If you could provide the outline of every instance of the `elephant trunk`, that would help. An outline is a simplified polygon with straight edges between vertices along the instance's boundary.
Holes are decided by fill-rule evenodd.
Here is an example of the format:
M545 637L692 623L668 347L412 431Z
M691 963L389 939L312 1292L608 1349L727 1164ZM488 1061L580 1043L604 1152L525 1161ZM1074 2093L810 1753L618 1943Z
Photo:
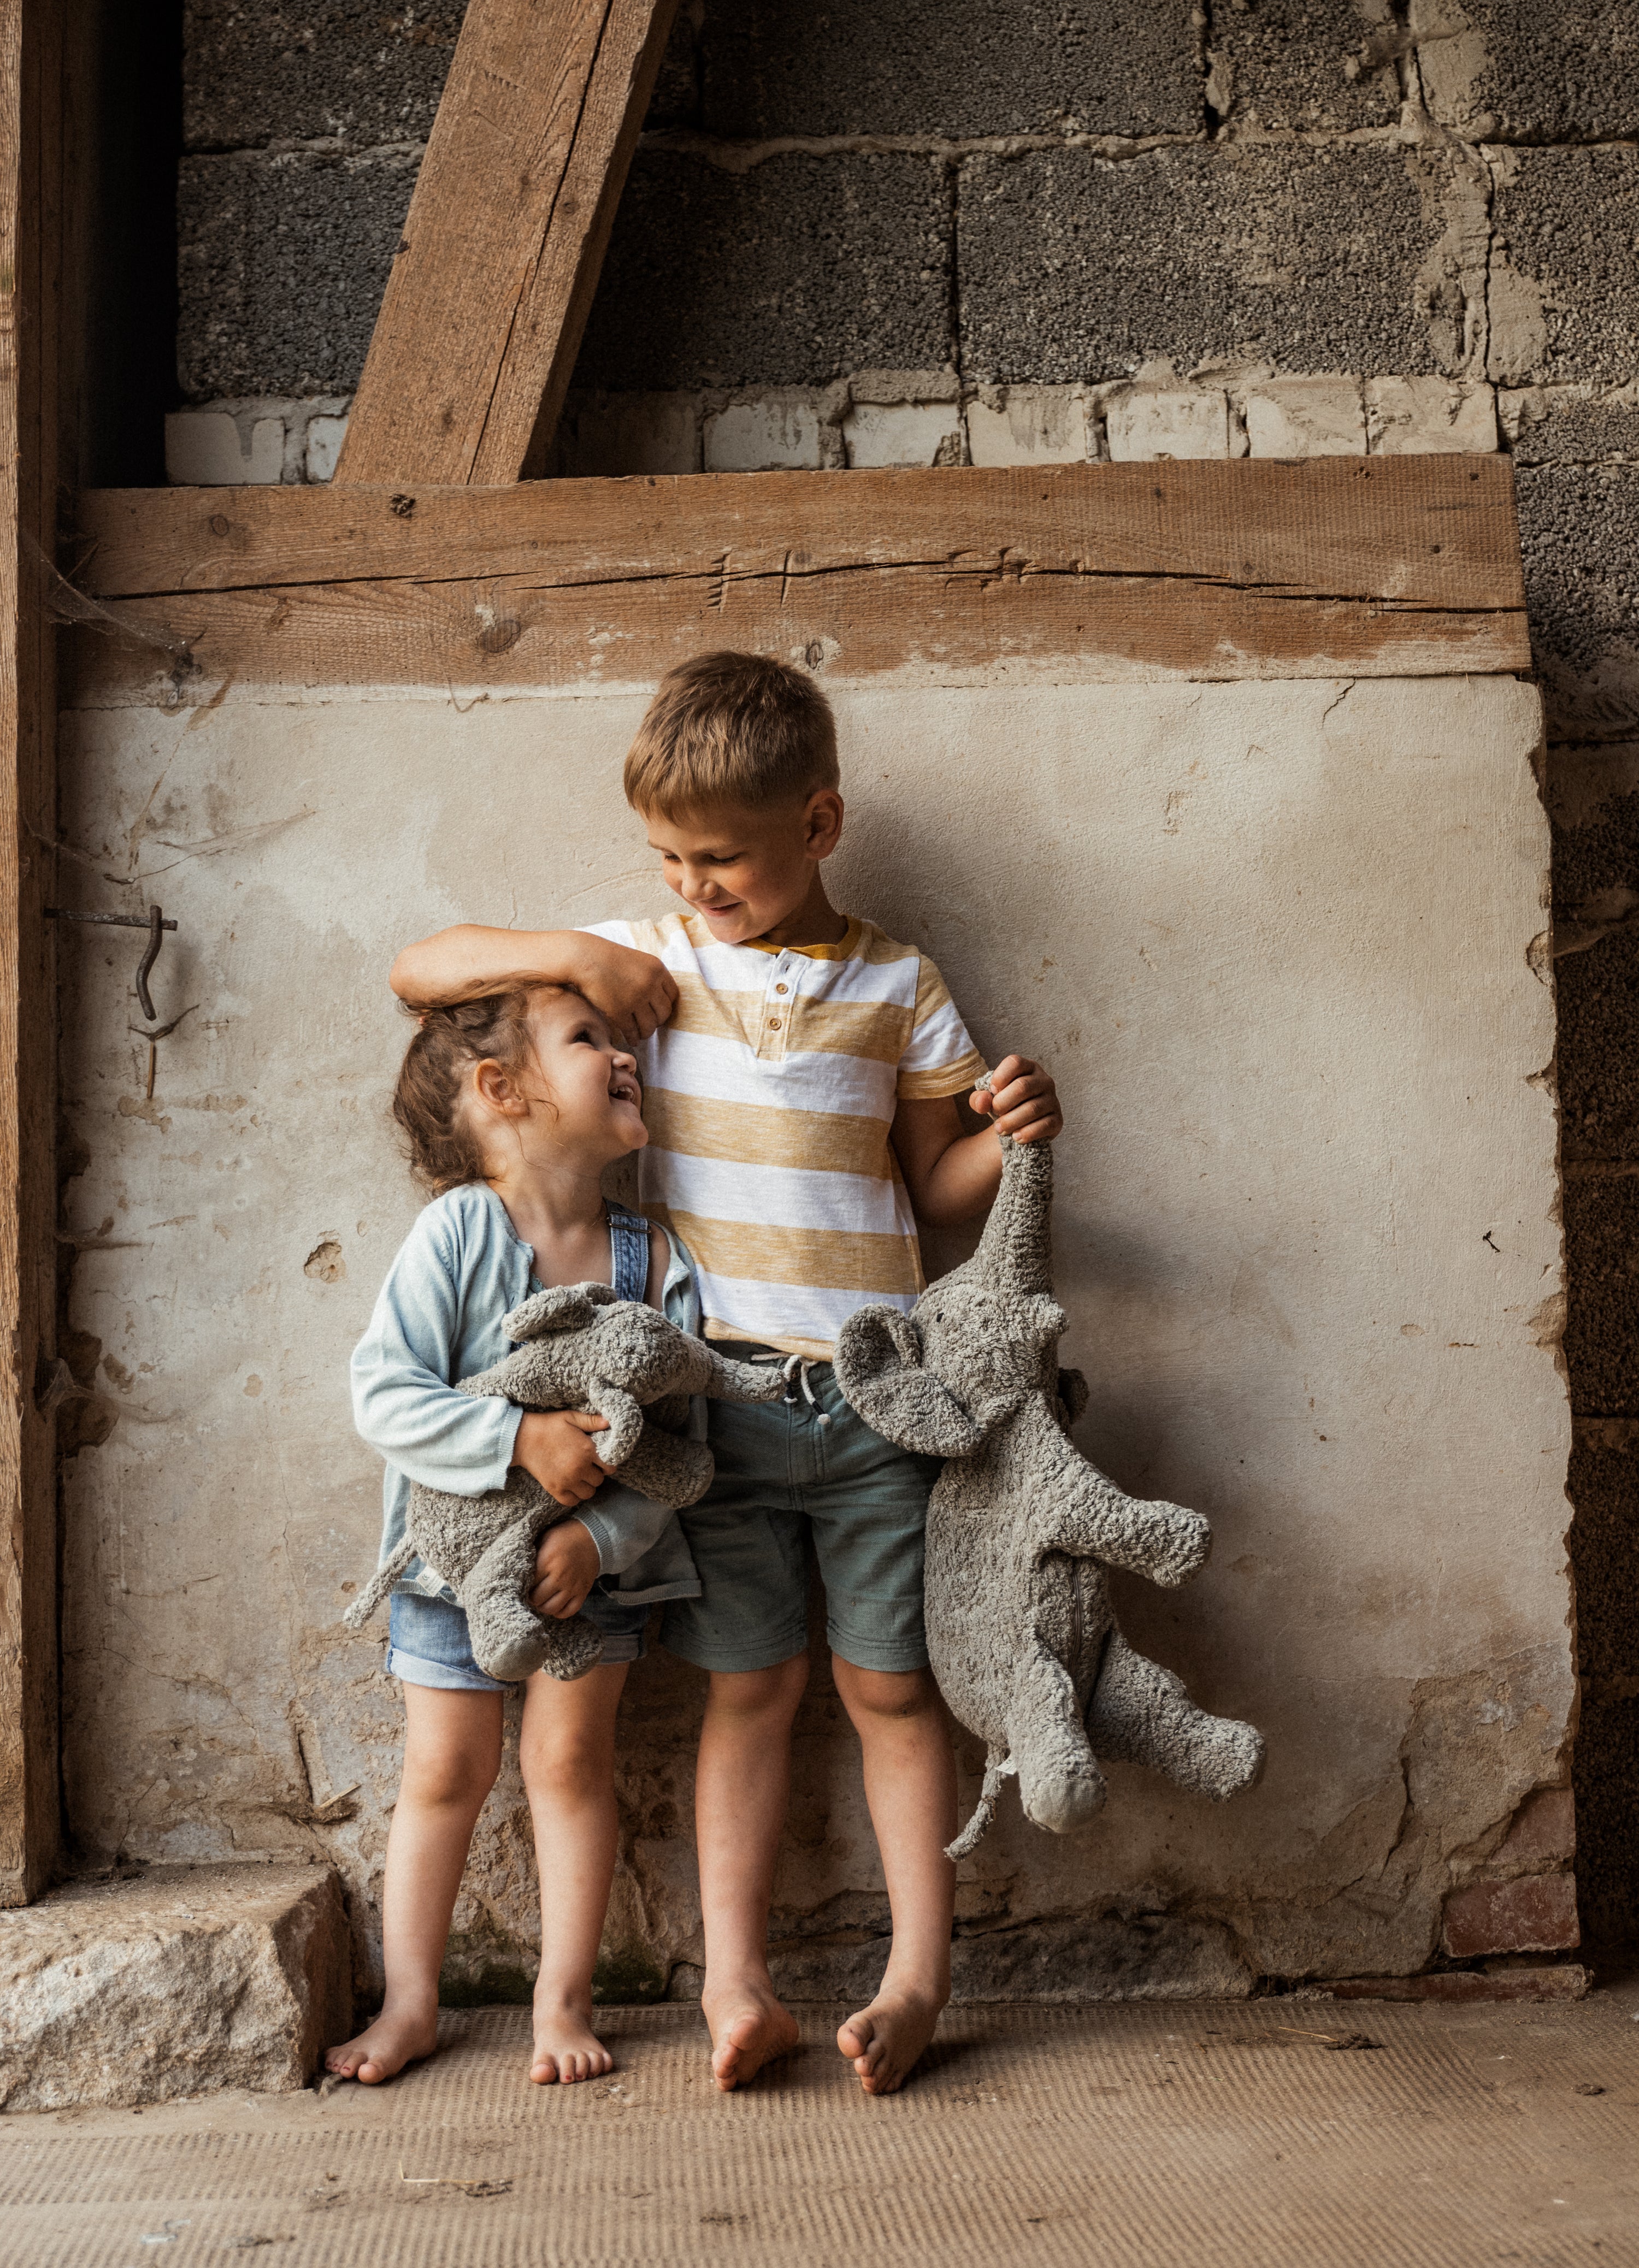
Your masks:
M1028 1295L1052 1293L1051 1221L1053 1170L1051 1144L1042 1140L1022 1145L1005 1135L1000 1137L1003 1151L1002 1181L970 1271L974 1279Z

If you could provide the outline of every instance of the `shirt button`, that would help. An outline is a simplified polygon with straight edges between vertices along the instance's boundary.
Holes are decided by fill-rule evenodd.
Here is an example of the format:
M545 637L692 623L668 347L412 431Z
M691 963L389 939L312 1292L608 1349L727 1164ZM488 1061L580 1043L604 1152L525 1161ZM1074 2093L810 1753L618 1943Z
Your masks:
M787 993L788 988L785 983L780 983L776 985L775 990L778 994L784 995Z
M780 1020L778 1017L769 1019L769 1029L777 1031L780 1027Z

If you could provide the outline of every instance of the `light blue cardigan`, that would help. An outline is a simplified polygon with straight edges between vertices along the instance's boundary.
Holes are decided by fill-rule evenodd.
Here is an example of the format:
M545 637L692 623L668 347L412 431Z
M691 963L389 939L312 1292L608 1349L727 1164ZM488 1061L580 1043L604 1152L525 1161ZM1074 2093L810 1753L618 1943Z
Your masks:
M503 1359L513 1350L501 1320L540 1287L532 1276L532 1249L520 1240L498 1197L484 1183L452 1189L421 1211L393 1263L350 1369L357 1431L385 1459L383 1533L379 1564L384 1564L402 1540L412 1481L456 1494L476 1496L505 1485L522 1411L505 1399L469 1397L455 1390L456 1382ZM596 1541L606 1587L633 1606L700 1594L699 1579L675 1513L611 1480L575 1513ZM698 1334L701 1302L688 1251L667 1231L670 1252L662 1295L663 1312L680 1329ZM454 1594L436 1571L415 1557L395 1588L454 1603ZM705 1403L698 1396L691 1406L690 1435L705 1439Z

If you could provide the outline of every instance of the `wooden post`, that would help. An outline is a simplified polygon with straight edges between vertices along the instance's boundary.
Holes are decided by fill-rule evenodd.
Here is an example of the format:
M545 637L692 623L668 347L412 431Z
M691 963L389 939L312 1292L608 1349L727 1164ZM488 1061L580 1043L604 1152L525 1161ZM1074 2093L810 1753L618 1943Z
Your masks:
M54 876L55 633L41 604L43 563L53 553L59 477L59 298L65 80L59 0L0 0L0 1904L26 1904L51 1881L59 1853L57 1543L53 1420L37 1388L50 1375L55 1339L54 998L52 948L43 912Z
M623 188L677 0L469 0L334 477L336 484L381 482L504 483L518 480L545 450L560 412Z

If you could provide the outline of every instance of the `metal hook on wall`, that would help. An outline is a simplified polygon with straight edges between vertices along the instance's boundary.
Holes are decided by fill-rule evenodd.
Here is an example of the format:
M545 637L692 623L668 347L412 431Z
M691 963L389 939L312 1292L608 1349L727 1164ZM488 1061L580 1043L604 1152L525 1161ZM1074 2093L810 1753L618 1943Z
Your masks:
M145 916L90 912L47 907L46 918L105 925L125 926L147 930L150 940L137 969L136 990L144 1016L151 1023L157 1015L146 982L158 960L165 932L177 930L177 921L165 919L159 905L151 905Z

